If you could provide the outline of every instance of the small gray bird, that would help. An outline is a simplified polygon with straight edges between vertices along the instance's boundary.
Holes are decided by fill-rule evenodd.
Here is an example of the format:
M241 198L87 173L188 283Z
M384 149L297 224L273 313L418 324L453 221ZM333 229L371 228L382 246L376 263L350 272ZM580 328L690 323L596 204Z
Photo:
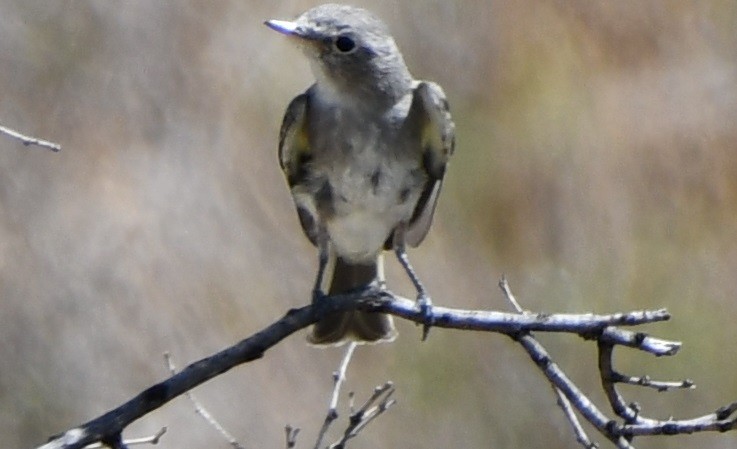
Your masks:
M313 295L313 302L326 294L345 293L367 287L384 288L382 251L393 249L417 289L419 306L428 314L430 302L406 255L405 245L416 246L423 240L429 229L448 160L454 149L454 127L444 93L438 84L413 79L394 40L383 22L368 11L350 6L327 4L308 10L293 21L269 20L264 24L296 41L308 58L316 81L306 92L291 100L284 117L279 138L279 160L292 194L301 225L307 237L319 249L319 267ZM397 335L389 315L355 311L332 316L317 323L307 339L314 345L336 345L348 340L364 343L392 341Z

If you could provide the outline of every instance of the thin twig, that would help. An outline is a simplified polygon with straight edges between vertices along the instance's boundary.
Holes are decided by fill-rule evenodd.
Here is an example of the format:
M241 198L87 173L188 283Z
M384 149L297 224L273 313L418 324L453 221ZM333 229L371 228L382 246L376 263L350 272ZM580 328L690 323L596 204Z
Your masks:
M296 447L296 440L300 430L299 428L295 428L290 425L285 425L286 441L286 448L289 449Z
M595 406L581 390L575 385L552 359L543 346L531 335L525 334L514 339L520 343L551 384L560 390L583 417L620 449L630 449L634 448L621 434L615 427L616 423L609 418Z
M652 337L644 333L621 329L609 326L605 328L600 335L597 334L595 338L603 342L638 349L652 354L656 356L673 356L679 351L682 345L681 342L671 341Z
M235 449L246 449L217 421L195 397L190 391L184 393L194 406L196 413L200 416L212 427ZM163 355L170 371L174 376L177 372L171 356L168 352Z
M690 379L686 379L679 381L661 381L653 380L647 375L639 377L640 376L628 376L617 373L618 377L617 382L630 385L648 387L656 390L659 392L663 392L675 389L695 389L695 383Z
M649 420L645 420L641 423L622 426L620 430L623 435L633 436L648 435L666 435L689 434L697 432L712 431L725 432L733 430L737 428L737 401L721 408L714 413L687 420L675 420L671 419L663 421Z
M349 425L340 439L336 442L330 445L330 449L343 449L348 440L355 437L375 419L386 411L397 402L392 397L395 390L394 386L392 382L388 382L383 385L376 387L370 398L356 411L351 414Z
M527 330L512 337L519 342L550 382L560 401L558 401L572 426L578 442L588 447L595 447L586 433L572 410L572 406L582 414L587 420L613 443L618 449L635 449L628 440L620 435L615 435L611 428L614 422L608 419L578 388L565 374L551 358L545 349ZM499 285L507 299L514 304L517 310L522 310L513 295L506 279L502 278Z
M505 296L505 297L512 306L515 311L520 314L524 314L525 312L520 305L511 291L509 284L505 276L502 276L498 284L499 288L501 289Z
M558 399L558 404L562 409L565 415L572 427L576 436L576 440L587 449L592 449L598 447L591 440L581 425L568 399L565 395L555 384L551 385ZM513 294L506 278L503 275L498 284L505 297L517 312L521 314L525 313ZM533 338L531 334L527 333L526 337Z
M347 347L346 351L337 371L333 372L333 381L334 385L329 408L319 433L314 448L319 449L330 426L338 417L337 406L340 389L345 380L347 368L357 345L355 342L350 342Z
M61 145L48 141L30 136L25 135L19 132L1 125L0 126L0 133L1 133L20 141L26 146L34 145L48 149L54 152L59 152L61 149Z
M154 445L158 444L161 438L167 431L167 427L163 427L155 434L147 437L143 437L134 439L125 440L124 443L125 445L130 446L148 444ZM84 448L86 449L95 449L105 447L102 443L98 442L89 445Z
M572 407L570 402L559 388L552 387L557 397L557 403L561 408L572 426L577 441L586 449L596 449L599 447L597 443L591 441L582 426Z
M612 409L616 415L624 419L625 423L630 424L635 424L639 422L640 416L640 411L639 407L633 404L628 404L616 388L616 383L618 379L618 375L613 368L613 356L614 346L608 343L598 342L598 362L602 386Z
M342 385L345 381L346 377L347 368L351 360L357 346L356 342L351 341L348 345L344 356L339 367L338 371L333 373L334 383L334 387L330 405L330 410L336 410L339 397L339 392Z

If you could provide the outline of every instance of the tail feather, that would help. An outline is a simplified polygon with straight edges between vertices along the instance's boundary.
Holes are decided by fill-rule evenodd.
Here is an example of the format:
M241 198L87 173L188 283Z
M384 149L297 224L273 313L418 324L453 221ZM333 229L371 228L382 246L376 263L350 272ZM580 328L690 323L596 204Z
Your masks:
M376 343L393 341L396 337L396 333L391 316L385 314L351 311L331 316L315 324L311 332L308 336L308 342L315 345L338 345L350 340L360 343ZM346 293L366 286L379 278L381 270L379 258L374 263L362 264L350 263L336 256L328 294L337 294Z

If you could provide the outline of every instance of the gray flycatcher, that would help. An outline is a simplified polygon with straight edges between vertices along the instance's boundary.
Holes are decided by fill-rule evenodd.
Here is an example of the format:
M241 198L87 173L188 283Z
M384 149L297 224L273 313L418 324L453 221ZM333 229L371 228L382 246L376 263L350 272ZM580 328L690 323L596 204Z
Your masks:
M289 37L300 46L309 60L316 82L289 104L282 123L279 139L279 161L287 179L303 231L319 252L319 268L313 294L313 302L327 295L345 293L368 287L384 288L382 251L393 249L417 290L420 308L429 314L430 300L407 258L404 245L417 246L428 232L448 161L454 149L454 127L443 90L435 83L413 79L394 40L383 22L368 11L350 6L327 4L308 10L293 21L269 20L267 26ZM391 317L385 314L354 311L331 316L317 323L307 339L314 345L335 345L351 340L361 343L389 342L397 336Z

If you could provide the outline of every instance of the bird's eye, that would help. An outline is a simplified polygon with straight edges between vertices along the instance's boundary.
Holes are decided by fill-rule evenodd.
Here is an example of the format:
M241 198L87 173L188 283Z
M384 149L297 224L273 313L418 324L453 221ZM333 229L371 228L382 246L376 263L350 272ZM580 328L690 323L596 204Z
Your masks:
M334 45L337 50L343 53L348 53L355 49L356 45L353 39L347 36L339 36L334 40Z

